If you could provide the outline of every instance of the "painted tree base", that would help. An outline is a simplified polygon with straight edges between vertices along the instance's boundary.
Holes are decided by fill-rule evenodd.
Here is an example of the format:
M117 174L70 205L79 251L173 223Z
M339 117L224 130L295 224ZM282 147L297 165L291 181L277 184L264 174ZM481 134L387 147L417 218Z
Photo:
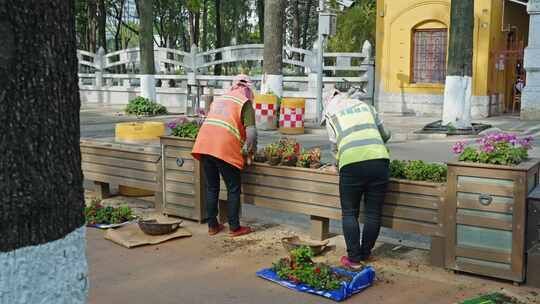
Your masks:
M86 228L82 226L61 239L40 245L21 248L13 251L0 253L0 303L20 304L33 303L44 303L71 304L86 303L88 291L88 267L86 257L86 246L85 242Z

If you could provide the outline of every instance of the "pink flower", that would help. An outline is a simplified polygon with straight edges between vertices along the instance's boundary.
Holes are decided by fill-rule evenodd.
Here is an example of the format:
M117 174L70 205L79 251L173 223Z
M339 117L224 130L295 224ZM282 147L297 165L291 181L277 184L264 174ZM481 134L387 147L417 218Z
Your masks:
M173 129L177 127L177 123L175 122L171 122L167 124L167 126L169 129Z
M464 151L465 143L461 141L459 141L455 143L452 148L452 152L455 154L460 154Z
M481 148L482 151L486 153L491 153L495 151L495 147L493 145L489 144L484 144Z

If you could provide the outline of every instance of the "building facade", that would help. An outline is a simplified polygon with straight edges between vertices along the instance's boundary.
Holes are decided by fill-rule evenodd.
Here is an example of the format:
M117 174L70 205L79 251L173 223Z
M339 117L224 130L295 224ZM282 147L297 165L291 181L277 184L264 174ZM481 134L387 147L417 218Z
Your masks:
M409 114L425 116L442 116L443 100L450 21L450 0L377 0L376 64L376 102L380 111L386 113ZM528 38L529 20L526 5L518 1L502 0L475 0L474 52L473 59L473 93L472 116L476 118L496 115L506 112L519 111L519 102L514 103L516 95L516 82L526 78L523 68L523 50L526 46Z

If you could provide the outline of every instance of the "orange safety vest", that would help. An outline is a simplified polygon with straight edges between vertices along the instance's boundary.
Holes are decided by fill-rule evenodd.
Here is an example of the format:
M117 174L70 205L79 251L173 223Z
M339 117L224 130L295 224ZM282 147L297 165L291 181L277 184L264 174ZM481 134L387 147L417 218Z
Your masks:
M212 103L208 115L200 129L192 152L193 157L200 160L200 155L210 155L220 159L240 169L244 168L244 158L242 154L242 148L246 139L246 133L241 116L242 106L249 100L241 94L233 92L229 92L224 95L216 98Z

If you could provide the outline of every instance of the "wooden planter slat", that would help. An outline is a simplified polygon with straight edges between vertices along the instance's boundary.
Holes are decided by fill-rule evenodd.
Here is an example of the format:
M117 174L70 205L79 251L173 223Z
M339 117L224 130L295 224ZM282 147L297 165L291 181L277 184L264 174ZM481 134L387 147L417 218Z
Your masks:
M163 180L162 186L164 194L163 205L163 213L167 214L195 220L202 222L205 218L205 211L202 207L204 203L204 194L203 192L204 182L202 178L200 162L192 157L191 152L195 141L191 139L186 139L169 136L160 137L161 151L163 158L162 164Z
M448 216L447 233L447 245L446 266L451 269L520 282L524 281L524 248L526 209L526 199L529 192L538 184L539 160L531 159L517 166L503 166L458 162L450 163L448 171L448 199L446 212ZM486 198L492 198L491 204Z
M288 179L281 177L264 175L260 175L248 173L244 173L242 176L242 182L244 183L255 184L265 186L272 186L278 188L284 189L295 190L301 189L303 191L326 194L331 195L339 195L339 191L335 184L317 182L313 181L304 180L296 179Z
M456 255L467 258L476 259L474 258L482 257L487 260L496 262L509 264L511 261L511 255L512 254L493 250L465 247L457 247L456 250Z
M86 172L91 172L105 174L113 176L134 179L157 183L157 170L151 171L145 171L133 169L121 168L117 168L105 165L83 162L81 168Z
M112 157L116 158L120 160L133 160L147 162L155 162L159 160L160 156L159 154L156 155L157 150L153 153L146 151L136 152L129 150L123 151L119 149L110 148L107 146L92 146L91 147L92 143L87 141L84 143L81 142L81 151L82 155L99 155L108 157Z
M420 194L416 194L395 192L389 192L386 196L385 203L415 207L429 209L438 210L440 206L441 202L440 197L428 196L424 196Z
M82 163L90 163L123 168L134 169L142 171L146 171L155 172L159 169L158 166L159 158L153 159L150 161L146 161L125 159L114 157L108 157L99 155L87 154L82 154Z
M458 213L457 218L457 224L487 228L489 228L501 230L512 231L513 222L511 220L507 221L477 216L459 215Z

